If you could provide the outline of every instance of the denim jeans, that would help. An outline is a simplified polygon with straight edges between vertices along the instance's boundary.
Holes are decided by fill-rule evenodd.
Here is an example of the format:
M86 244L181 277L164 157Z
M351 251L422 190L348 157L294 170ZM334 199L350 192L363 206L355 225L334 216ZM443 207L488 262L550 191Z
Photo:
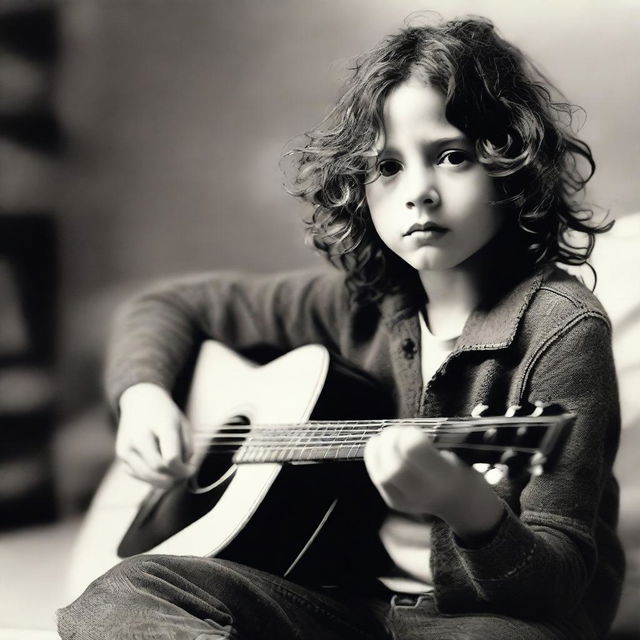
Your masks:
M81 597L58 612L59 633L63 640L355 640L429 640L433 639L558 640L565 637L547 625L490 614L446 615L439 613L431 595L412 596L388 592L382 586L375 589L309 588L236 563L210 558L175 556L137 556L124 561L91 584Z

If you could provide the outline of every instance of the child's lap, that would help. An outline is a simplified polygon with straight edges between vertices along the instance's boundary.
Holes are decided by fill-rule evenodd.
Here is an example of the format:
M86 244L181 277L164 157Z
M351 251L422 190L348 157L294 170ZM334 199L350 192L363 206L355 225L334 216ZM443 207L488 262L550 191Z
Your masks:
M561 640L566 637L544 625L491 614L450 615L438 613L431 595L402 599L391 594L358 594L342 589L313 589L237 564L206 558L163 556L141 556L124 563L101 578L75 603L64 612L66 632L85 630L113 633L116 619L119 639L126 628L133 638L163 637L162 632L177 637L193 638L200 633L222 633L222 637L279 640L420 640L485 640Z

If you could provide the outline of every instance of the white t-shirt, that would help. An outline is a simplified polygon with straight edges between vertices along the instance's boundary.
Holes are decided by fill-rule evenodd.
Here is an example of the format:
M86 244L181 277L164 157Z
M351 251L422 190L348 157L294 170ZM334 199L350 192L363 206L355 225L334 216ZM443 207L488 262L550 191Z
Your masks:
M382 583L390 589L397 592L414 593L426 592L433 589L433 582L430 567L430 544L431 524L429 516L416 516L390 511L380 528L379 533L382 543L395 565L391 574L379 577ZM424 388L454 348L457 338L439 339L431 333L421 313L420 315L421 345L421 374Z

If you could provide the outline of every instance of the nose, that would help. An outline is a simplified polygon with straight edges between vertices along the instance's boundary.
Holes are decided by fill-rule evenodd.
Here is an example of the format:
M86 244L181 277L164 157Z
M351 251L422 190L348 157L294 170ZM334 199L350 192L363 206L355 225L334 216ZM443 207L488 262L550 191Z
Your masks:
M411 210L420 205L424 205L429 208L435 207L440 204L440 197L437 191L434 187L430 187L425 193L416 198L407 201L405 205L407 209Z
M441 200L439 192L435 183L433 173L427 170L421 169L406 173L406 194L407 198L405 202L406 208L410 210L417 208L432 208L438 206Z

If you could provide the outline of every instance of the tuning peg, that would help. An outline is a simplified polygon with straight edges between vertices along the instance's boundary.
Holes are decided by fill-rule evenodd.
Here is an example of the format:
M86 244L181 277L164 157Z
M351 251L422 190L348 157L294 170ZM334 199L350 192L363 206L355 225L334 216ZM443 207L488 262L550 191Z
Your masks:
M543 453L538 451L531 458L529 462L528 469L529 473L533 476L538 477L544 473L544 465L547 461L547 457Z
M507 464L518 455L517 454L512 448L508 448L501 454L500 459L500 463L503 464Z
M512 405L508 407L505 413L505 417L512 418L512 417L521 416L526 413L526 409L521 405ZM520 437L525 435L527 431L527 425L522 425L516 428L516 436Z
M479 404L475 406L471 413L471 417L475 418L479 418L482 417L483 413L489 408L489 406L485 404L479 403Z
M515 417L521 411L522 407L521 405L513 405L509 406L505 413L505 417L510 417L508 418Z
M483 441L487 442L491 442L492 441L496 438L498 431L496 427L488 427L484 432L482 436Z
M544 473L544 469L543 465L530 465L528 468L529 473L533 476L538 477Z
M542 415L545 411L547 404L543 402L539 401L534 401L533 404L534 404L534 408L530 415L533 417L538 417Z
M531 458L531 464L534 465L543 465L547 462L547 458L542 452L538 451Z

